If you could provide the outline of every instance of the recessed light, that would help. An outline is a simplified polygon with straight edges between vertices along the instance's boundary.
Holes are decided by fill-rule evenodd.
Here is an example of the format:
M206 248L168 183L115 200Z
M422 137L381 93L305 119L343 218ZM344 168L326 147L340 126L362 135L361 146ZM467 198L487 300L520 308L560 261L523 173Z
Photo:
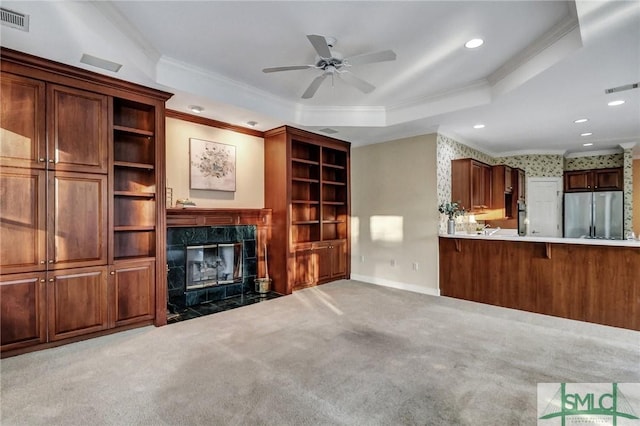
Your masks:
M594 144L592 143L584 143L583 146L586 147L591 146Z
M192 105L188 107L192 112L197 113L202 113L204 110L204 108L196 105Z
M465 47L471 49L477 48L481 46L484 42L483 40L478 38L474 38L465 43Z
M245 123L251 127L255 127L258 123L259 122L253 121L248 121Z
M575 123L583 123L588 121L588 119L586 118L580 118L582 119L578 119L573 122Z
M594 133L590 132L586 132L584 133L583 133L579 136L590 136Z
M483 124L477 124L472 127L475 129L480 129L485 128L485 125Z
M608 103L608 106L616 106L624 104L626 102L623 100L615 100L617 101L612 101Z

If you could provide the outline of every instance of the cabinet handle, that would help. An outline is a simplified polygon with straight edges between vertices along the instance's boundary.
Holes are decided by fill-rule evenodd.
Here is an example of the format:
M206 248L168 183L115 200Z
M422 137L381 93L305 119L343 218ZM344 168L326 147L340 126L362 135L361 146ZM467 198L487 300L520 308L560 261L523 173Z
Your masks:
M49 264L53 264L54 262L54 260L49 260L48 262Z
M50 282L54 282L54 278L50 278L49 281Z
M46 263L43 259L42 261L41 259L40 264L45 264Z
M47 160L44 158L39 158L40 163L41 162L45 162Z
M40 281L41 283L45 283L46 280L45 279L41 279Z
M54 163L54 160L52 159L47 160L50 162L48 163Z
M111 270L110 275L115 275L115 273L116 272L112 271Z

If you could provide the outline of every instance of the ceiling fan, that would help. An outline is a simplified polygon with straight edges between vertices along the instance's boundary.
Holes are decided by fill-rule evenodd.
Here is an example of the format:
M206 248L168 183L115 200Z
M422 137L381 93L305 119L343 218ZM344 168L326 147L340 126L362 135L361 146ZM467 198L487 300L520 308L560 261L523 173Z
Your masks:
M324 80L329 76L338 78L360 90L365 93L369 93L375 89L375 86L356 76L350 72L347 68L356 65L388 61L392 61L396 59L396 54L391 50L387 50L371 53L362 54L345 58L338 52L332 50L336 43L336 39L332 37L326 37L318 35L307 35L307 37L317 53L316 62L314 65L305 65L289 66L266 68L261 71L266 73L295 70L310 69L319 69L324 72L314 79L303 94L302 98L307 99L313 97L316 92Z

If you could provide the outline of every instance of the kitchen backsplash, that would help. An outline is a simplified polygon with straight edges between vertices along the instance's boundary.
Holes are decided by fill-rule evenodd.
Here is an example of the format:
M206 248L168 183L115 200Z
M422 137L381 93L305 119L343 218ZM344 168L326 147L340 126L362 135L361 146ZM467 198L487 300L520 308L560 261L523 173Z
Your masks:
M626 233L633 230L633 156L632 149L625 149L623 155L623 163L624 195L624 232ZM636 194L636 196L640 196L640 194ZM639 230L635 231L639 233Z

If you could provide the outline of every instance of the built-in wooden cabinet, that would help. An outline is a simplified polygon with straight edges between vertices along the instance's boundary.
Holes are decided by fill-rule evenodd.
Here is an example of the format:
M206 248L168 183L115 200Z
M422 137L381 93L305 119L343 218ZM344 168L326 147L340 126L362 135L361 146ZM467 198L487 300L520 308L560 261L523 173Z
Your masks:
M155 313L155 261L137 261L122 263L111 267L109 288L111 292L109 307L113 310L109 314L111 327L126 325L145 320L153 320Z
M608 168L606 169L580 170L568 171L564 171L564 191L568 192L612 191L623 190L623 173L622 168Z
M452 191L451 200L455 202L459 202L464 209L469 212L483 212L491 206L492 198L492 170L491 166L471 158L451 160L451 177Z
M78 336L107 329L108 325L107 306L107 267L102 265L97 267L79 268L47 272L48 341L55 341Z
M285 126L265 133L265 207L273 210L272 230L269 239L269 266L274 289L279 293L288 294L297 289L349 276L348 262L350 202L349 185L350 145L345 142Z
M347 271L347 246L345 240L318 242L298 245L295 250L295 273L293 286L292 290L296 290L346 277Z
M164 104L169 94L2 48L0 114L1 131L0 152L2 202L0 206L0 259L2 294L2 351L23 350L28 346L74 339L116 327L153 323L166 324L165 260L164 131Z
M0 337L2 350L18 349L43 343L47 341L46 280L46 272L31 272L29 273L0 275Z

